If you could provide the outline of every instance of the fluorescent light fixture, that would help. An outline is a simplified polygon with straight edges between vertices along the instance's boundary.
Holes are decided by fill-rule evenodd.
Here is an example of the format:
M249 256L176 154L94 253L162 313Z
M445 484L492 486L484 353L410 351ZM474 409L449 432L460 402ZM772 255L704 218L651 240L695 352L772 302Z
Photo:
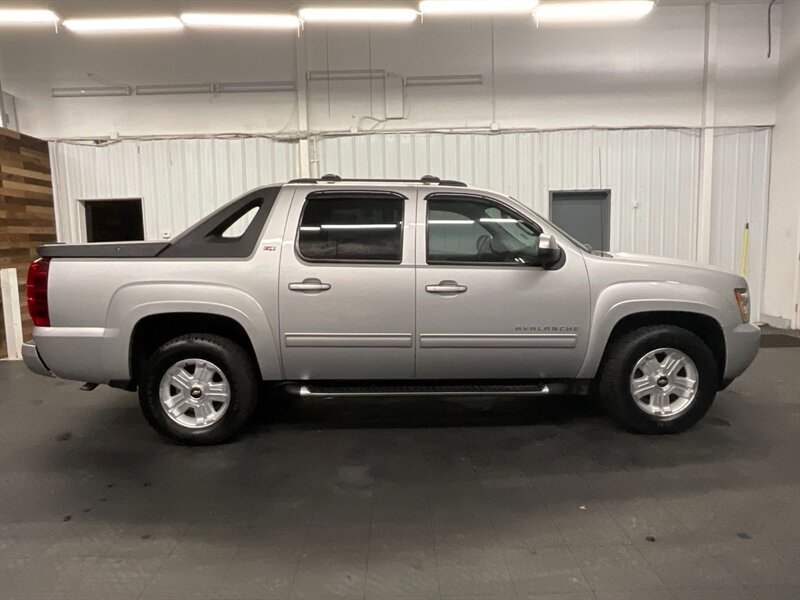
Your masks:
M419 10L424 16L433 15L495 15L525 13L531 14L538 4L538 0L423 0L419 5Z
M214 89L212 84L206 83L201 83L197 84L161 84L136 86L136 95L151 95L180 94L213 93Z
M368 230L395 229L399 225L391 223L393 224L324 224L319 227L323 230Z
M266 29L297 29L301 22L295 15L257 13L253 14L233 13L184 13L179 17L183 23L190 27L221 28Z
M269 92L296 91L296 86L294 81L280 81L268 82L241 82L219 83L217 86L217 92L223 93Z
M535 12L536 23L580 23L607 22L638 19L649 13L655 4L652 0L601 0L597 1L559 2L542 4L538 6Z
M418 14L417 10L406 8L331 8L313 7L300 9L299 16L302 21L310 23L326 23L333 24L337 23L366 24L395 23L409 23L417 20Z
M404 79L405 87L420 86L460 85L479 85L483 83L482 75L478 74L474 75L441 75L419 76L409 76Z
M59 17L52 11L43 9L0 9L0 25L35 25L54 24L59 21Z
M68 19L64 21L64 26L74 32L81 33L141 32L150 31L167 31L183 29L184 25L177 17L141 17L119 18L81 19Z
M57 98L80 97L95 97L118 96L131 96L131 88L127 86L104 86L102 87L75 87L53 88L51 90L52 97Z
M368 230L395 229L399 226L396 224L324 224L320 226L301 226L300 231L319 232L323 230Z
M385 70L353 69L355 70L309 71L307 75L308 81L336 81L381 79L386 77Z

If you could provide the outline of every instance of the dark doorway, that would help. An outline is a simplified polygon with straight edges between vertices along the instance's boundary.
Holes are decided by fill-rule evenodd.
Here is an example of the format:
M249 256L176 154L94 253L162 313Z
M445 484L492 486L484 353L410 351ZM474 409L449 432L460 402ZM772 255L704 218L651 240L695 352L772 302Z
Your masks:
M563 191L551 192L551 220L559 227L581 242L588 244L594 249L610 251L610 191L606 190L598 191Z
M84 201L87 242L135 241L144 239L142 207L141 199L125 199L123 200L98 200Z

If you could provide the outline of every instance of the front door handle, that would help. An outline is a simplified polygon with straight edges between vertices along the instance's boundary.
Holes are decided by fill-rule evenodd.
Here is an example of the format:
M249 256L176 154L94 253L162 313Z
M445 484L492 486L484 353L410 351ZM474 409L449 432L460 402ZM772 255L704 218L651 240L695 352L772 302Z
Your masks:
M288 288L293 291L306 292L323 292L331 289L331 285L327 283L322 282L318 279L314 278L307 278L301 282L289 283Z
M440 294L457 294L466 292L468 290L467 286L460 285L456 281L446 280L434 285L427 285L425 288L426 292Z

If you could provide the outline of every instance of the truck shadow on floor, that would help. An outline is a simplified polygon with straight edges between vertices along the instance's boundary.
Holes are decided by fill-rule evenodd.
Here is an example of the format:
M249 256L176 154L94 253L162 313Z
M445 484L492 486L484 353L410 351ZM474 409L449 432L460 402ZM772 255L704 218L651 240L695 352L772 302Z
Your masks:
M317 399L302 398L282 394L261 402L252 429L257 431L271 427L328 429L371 428L480 427L520 425L576 423L587 420L607 420L597 400L583 396L553 396L545 398L515 397L445 397L437 396Z

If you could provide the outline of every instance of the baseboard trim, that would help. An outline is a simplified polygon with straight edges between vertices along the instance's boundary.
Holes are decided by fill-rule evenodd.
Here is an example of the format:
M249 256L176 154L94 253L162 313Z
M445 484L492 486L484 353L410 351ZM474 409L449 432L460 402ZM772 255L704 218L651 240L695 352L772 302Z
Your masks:
M780 317L766 314L762 313L761 316L762 321L771 326L776 328L785 329L791 329L791 320L787 318Z

